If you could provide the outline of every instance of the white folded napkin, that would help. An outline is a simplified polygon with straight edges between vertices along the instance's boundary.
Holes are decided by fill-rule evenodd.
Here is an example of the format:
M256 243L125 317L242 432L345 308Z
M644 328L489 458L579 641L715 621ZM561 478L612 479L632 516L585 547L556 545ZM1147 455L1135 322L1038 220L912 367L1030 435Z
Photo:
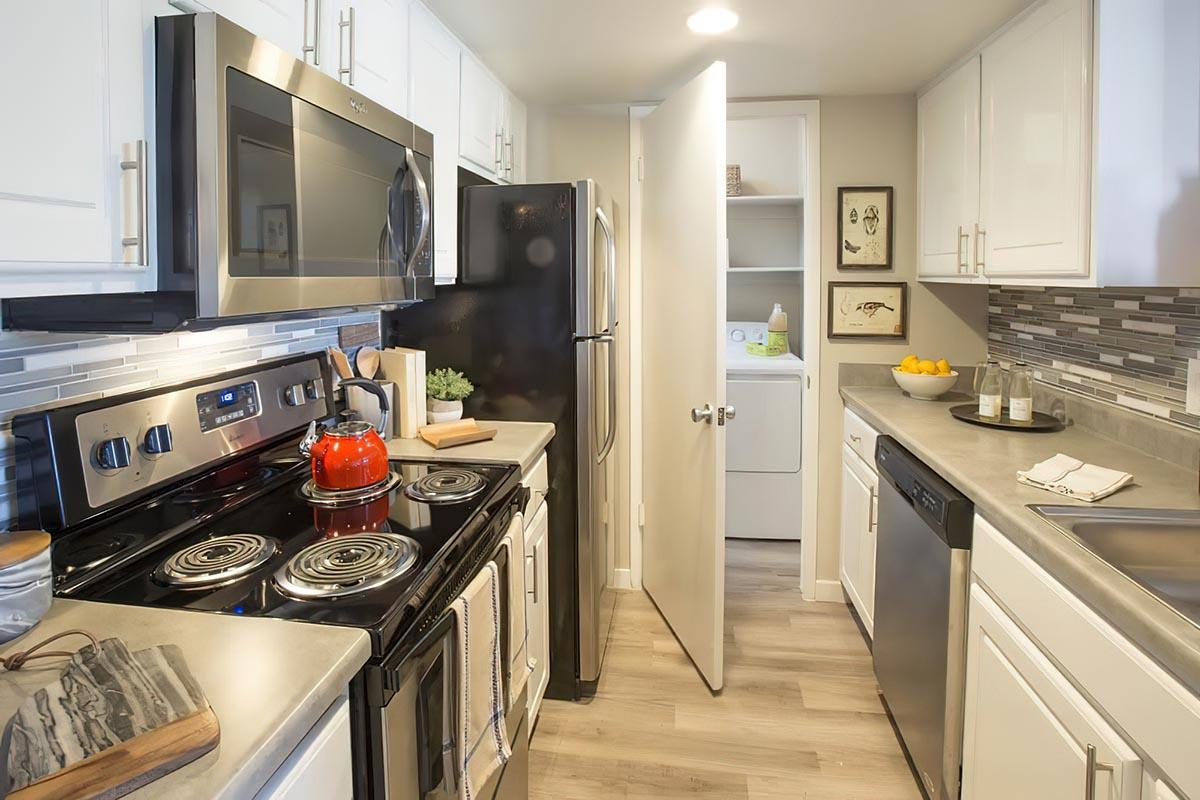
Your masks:
M1040 488L1066 496L1091 502L1105 498L1133 481L1132 474L1086 463L1059 452L1052 458L1034 465L1031 469L1017 472L1019 482Z

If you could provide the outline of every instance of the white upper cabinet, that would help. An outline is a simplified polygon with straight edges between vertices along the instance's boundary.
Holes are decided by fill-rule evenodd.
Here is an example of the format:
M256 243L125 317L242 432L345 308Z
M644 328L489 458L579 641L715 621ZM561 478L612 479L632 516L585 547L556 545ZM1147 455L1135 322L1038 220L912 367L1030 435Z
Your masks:
M326 51L328 58L322 60L320 67L341 81L397 113L408 116L408 15L407 0L325 0L328 5L328 13L323 10L324 20L323 42L331 43Z
M976 275L973 246L979 213L980 126L980 57L972 58L918 100L918 156L920 253L919 274L922 278L952 277L970 280Z
M503 116L505 109L504 89L470 53L462 52L459 105L460 111L459 155L479 171L490 177L503 178Z
M972 59L925 92L917 101L921 280L1072 286L1196 286L1198 281L1194 255L1200 245L1200 133L1200 5L1192 0L1042 0L996 34ZM961 219L969 236L957 237Z
M459 122L460 48L456 40L433 15L417 1L410 5L409 36L409 115L413 123L434 134L434 254L435 277L438 283L453 282L457 276L457 185Z
M1091 4L1085 0L1049 0L1026 16L983 50L981 79L980 214L983 272L990 277L1013 276L1088 276L1089 186L1088 174L1090 121L1089 82L1091 43Z
M525 183L527 178L526 170L527 158L527 109L524 103L511 94L507 96L508 110L508 124L506 134L506 138L508 166L508 180L512 183Z
M7 110L0 128L0 271L12 276L4 290L8 296L52 293L58 291L136 290L145 288L149 207L145 192L149 155L136 144L147 139L146 115L152 99L142 65L148 50L150 17L143 15L143 4L130 1L64 0L55 3L21 2L6 3L0 33L0 106ZM67 289L56 275L75 271L93 274L80 286Z
M202 0L194 5L202 6L226 18L260 37L264 38L298 58L305 57L304 44L314 45L319 20L315 18L324 4L315 0ZM335 59L336 54L327 40L320 40L317 54L323 67L331 53ZM314 54L309 52L306 60L314 64Z

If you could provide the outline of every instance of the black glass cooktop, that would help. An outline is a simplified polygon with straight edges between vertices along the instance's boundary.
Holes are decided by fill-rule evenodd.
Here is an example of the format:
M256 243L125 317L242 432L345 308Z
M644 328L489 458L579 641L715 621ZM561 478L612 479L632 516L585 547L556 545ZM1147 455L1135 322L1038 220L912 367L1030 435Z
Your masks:
M408 499L402 488L440 467L435 463L391 462L402 480L391 492L371 502L344 508L313 507L298 491L309 475L306 462L276 459L269 453L219 476L217 472L123 515L56 538L53 549L58 594L75 598L132 605L176 608L253 616L264 616L365 628L371 633L374 652L379 656L416 618L429 594L439 588L448 574L500 513L518 482L517 467L454 464L482 477L487 490L465 502L434 504ZM365 591L330 598L298 599L285 593L275 577L291 558L309 546L335 538L348 543L359 535L361 548L396 539L362 534L398 534L417 543L416 561L402 575ZM256 547L265 540L271 555L246 573L237 574L214 586L174 586L162 567L168 559L186 549L215 538L228 536L234 544L203 555L218 562L238 548Z

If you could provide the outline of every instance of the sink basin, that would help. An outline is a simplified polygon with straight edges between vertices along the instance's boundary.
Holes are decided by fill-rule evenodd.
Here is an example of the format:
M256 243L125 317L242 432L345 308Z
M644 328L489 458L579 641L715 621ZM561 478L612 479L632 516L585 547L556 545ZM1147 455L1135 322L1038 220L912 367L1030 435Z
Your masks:
M1081 543L1179 613L1200 627L1200 511L1121 508L1094 508L1060 505L1029 505L1030 509Z

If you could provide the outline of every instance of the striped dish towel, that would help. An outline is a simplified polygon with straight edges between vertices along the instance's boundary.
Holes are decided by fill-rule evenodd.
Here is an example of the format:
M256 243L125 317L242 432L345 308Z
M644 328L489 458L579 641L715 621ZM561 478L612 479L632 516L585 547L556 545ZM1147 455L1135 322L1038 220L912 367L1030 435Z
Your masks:
M489 561L451 606L456 614L458 648L457 661L459 680L458 723L462 776L459 786L459 800L476 800L482 787L508 760L511 755L506 728L500 653L500 601L498 568Z
M508 707L512 708L518 700L532 671L527 648L528 634L524 600L526 596L525 571L526 560L523 529L519 516L501 542L508 552L508 589L510 620L508 632L508 649L510 665L510 679L508 689Z

